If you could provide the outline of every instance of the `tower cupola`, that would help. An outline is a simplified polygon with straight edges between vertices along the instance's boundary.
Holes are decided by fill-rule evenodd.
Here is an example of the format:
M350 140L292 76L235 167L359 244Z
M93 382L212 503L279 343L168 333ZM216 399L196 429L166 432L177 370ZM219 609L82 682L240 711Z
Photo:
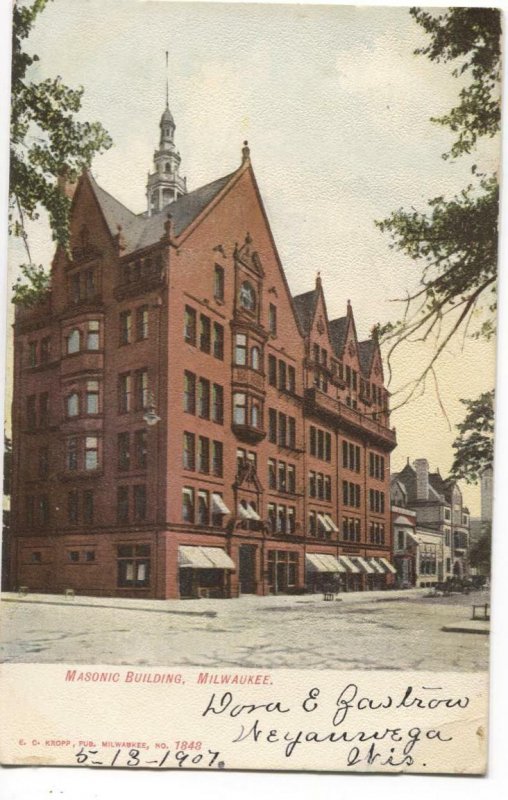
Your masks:
M159 123L160 131L159 147L154 154L154 171L148 174L147 187L147 212L149 216L158 212L187 192L186 179L182 177L179 172L181 161L181 157L175 145L174 138L176 126L169 105L168 80L166 86L166 106Z

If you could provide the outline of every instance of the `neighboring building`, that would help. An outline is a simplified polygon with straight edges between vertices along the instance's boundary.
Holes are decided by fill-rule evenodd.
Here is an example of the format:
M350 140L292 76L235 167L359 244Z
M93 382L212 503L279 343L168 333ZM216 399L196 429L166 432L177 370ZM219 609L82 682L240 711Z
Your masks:
M445 540L441 532L417 525L417 513L406 508L392 505L392 515L394 564L397 570L397 585L404 588L415 587L431 587L442 580L445 570Z
M462 495L457 483L450 479L444 480L438 472L430 473L427 459L417 459L412 467L408 462L401 472L392 475L391 484L392 523L397 531L397 511L406 514L402 509L410 509L414 514L415 525L413 533L413 543L407 555L414 554L415 562L413 577L416 585L427 585L453 577L466 577L469 573L468 557L470 521L468 509L463 505ZM394 533L394 552L398 557L398 563L401 564L401 548L398 547L399 541ZM405 581L404 574L399 570L399 580ZM414 552L414 544L418 546Z
M395 431L389 427L388 399L377 338L358 342L351 305L344 317L329 322L320 278L313 291L291 298L254 175L246 142L238 170L190 193L179 175L180 159L174 145L174 122L168 108L161 117L161 139L147 187L148 211L136 216L85 174L73 188L70 253L58 250L53 261L51 290L34 308L16 308L14 360L12 529L15 541L12 564L15 585L39 591L161 598L279 593L318 589L333 581L347 590L389 586L392 582L390 506L390 453L396 444Z

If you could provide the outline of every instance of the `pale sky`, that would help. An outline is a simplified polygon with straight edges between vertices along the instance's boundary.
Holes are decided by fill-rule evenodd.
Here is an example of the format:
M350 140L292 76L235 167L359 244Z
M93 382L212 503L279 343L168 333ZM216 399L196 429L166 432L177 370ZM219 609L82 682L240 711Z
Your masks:
M464 158L453 164L440 158L454 140L449 130L429 122L455 105L459 86L447 65L436 65L412 53L425 39L406 8L390 7L228 5L129 0L54 0L39 18L27 48L41 57L36 77L60 75L69 86L84 85L83 119L100 120L114 139L113 149L96 159L92 170L100 184L134 211L143 211L146 176L158 138L158 122L164 106L165 80L164 51L169 50L170 104L177 126L176 139L190 190L232 171L239 165L242 141L248 138L254 169L291 290L296 294L313 287L317 270L321 270L330 318L344 315L348 297L352 302L359 336L366 339L372 324L398 318L401 310L389 301L413 286L419 265L389 249L389 240L373 224L400 207L424 210L427 198L452 194L467 185L471 162ZM393 413L399 443L391 458L394 471L402 467L407 458L425 457L445 475L451 464L454 435L441 413L431 387L420 400ZM494 386L494 344L456 341L436 370L452 426L464 416L460 398L472 398ZM398 357L391 391L415 375L424 353L411 344ZM46 225L40 224L31 231L34 259L48 264L53 251ZM496 168L498 144L484 142L474 161L487 170ZM479 512L479 490L462 486L473 515ZM13 249L11 264L20 256Z

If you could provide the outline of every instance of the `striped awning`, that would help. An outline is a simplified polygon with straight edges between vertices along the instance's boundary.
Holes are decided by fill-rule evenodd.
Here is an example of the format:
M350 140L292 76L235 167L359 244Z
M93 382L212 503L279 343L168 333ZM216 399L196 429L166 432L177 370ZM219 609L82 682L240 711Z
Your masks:
M356 574L360 573L360 570L353 562L349 557L344 555L339 555L339 562L345 566L347 572L351 573Z
M397 574L397 570L396 569L386 558L382 557L378 559L381 564L391 573L393 574Z
M386 568L380 563L379 559L375 558L371 557L373 558L368 559L369 564L373 567L376 572L382 574L386 574Z
M178 562L180 568L206 569L224 569L235 570L235 564L228 554L221 547L204 547L179 545L178 553Z
M306 560L308 565L313 571L331 573L342 573L347 572L345 568L332 554L312 553L306 553Z
M330 527L333 532L339 532L339 530L333 519L327 514L323 515L328 522Z
M359 567L361 572L365 574L373 574L377 571L362 557L358 556L353 557L355 562Z

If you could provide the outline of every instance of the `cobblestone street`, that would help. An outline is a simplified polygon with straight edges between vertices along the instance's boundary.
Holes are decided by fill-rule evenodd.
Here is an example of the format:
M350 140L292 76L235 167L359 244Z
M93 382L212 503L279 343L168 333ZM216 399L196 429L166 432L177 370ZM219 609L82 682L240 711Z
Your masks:
M321 595L294 597L264 597L246 596L233 600L153 601L79 597L72 599L49 595L29 596L6 595L2 607L0 656L4 662L23 662L200 666L214 668L255 668L436 670L465 671L488 669L489 636L441 631L444 625L458 625L470 620L472 603L487 603L486 593L477 592L467 596L429 597L421 590L407 593L359 593L344 595L340 601L324 602Z

